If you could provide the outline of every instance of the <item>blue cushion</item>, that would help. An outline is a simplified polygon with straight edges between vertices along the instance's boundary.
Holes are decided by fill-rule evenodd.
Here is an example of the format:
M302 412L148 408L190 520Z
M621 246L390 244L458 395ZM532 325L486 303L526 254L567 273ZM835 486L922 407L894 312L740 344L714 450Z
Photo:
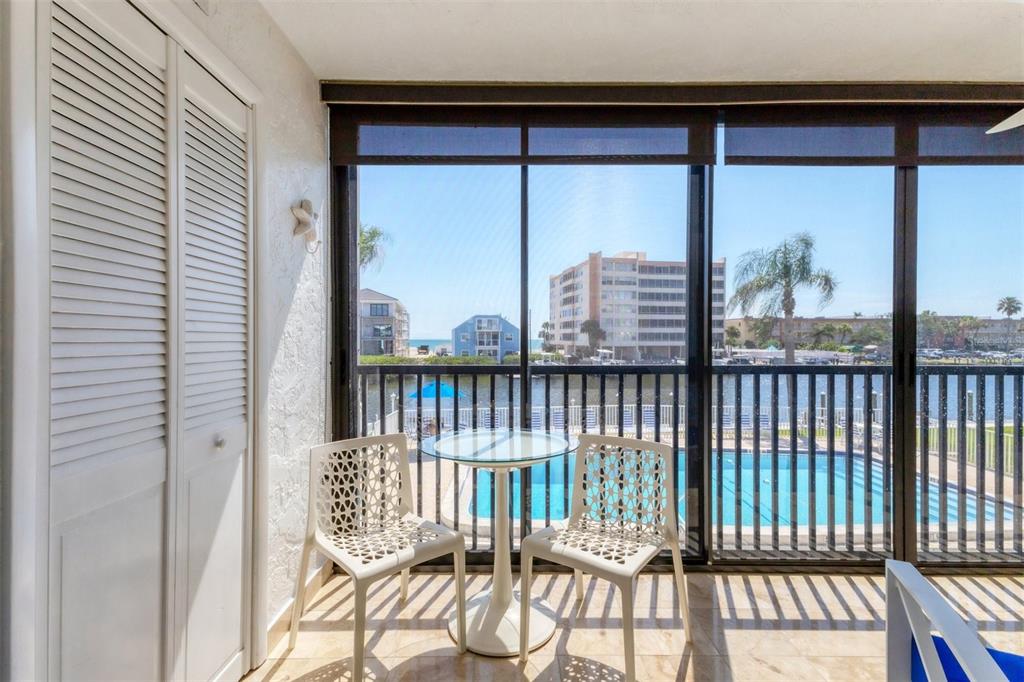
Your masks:
M944 673L950 682L970 682L949 646L942 637L932 636ZM1018 655L989 648L987 649L997 665L1011 682L1024 682L1024 656ZM912 642L911 677L912 682L929 682L915 641Z

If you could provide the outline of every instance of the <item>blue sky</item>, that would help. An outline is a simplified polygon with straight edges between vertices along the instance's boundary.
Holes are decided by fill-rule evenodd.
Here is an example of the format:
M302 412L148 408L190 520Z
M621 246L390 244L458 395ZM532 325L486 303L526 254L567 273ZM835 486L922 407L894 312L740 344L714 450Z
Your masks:
M412 338L448 338L451 328L475 313L500 313L519 324L519 230L520 168L501 166L372 166L360 168L360 221L382 227L390 236L382 261L362 272L361 284L400 298L410 311ZM727 259L728 294L738 257L750 249L770 247L795 232L808 231L817 237L817 262L832 271L840 283L832 304L821 312L813 295L798 297L798 314L877 314L891 311L893 169L882 167L821 168L721 166L715 167L714 256ZM686 168L674 166L537 166L530 168L530 300L533 337L548 312L548 276L583 260L589 251L645 250L652 259L683 260L685 247ZM1009 294L1024 298L1024 167L932 167L919 170L919 308L950 314L996 315L996 300Z

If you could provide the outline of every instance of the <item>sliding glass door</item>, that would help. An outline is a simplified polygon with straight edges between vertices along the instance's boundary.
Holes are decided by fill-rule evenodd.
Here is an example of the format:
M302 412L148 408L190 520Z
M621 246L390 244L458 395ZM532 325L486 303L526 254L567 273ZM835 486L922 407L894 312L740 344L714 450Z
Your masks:
M713 217L714 262L725 288L712 290L712 310L724 311L724 332L715 349L712 424L713 546L717 557L783 555L816 558L877 558L891 554L892 503L891 385L893 274L893 167L881 166L757 165L716 166Z
M1019 561L1022 556L1022 420L1024 351L1024 169L1020 166L932 166L920 170L919 185L917 357L918 469L918 544L921 561Z

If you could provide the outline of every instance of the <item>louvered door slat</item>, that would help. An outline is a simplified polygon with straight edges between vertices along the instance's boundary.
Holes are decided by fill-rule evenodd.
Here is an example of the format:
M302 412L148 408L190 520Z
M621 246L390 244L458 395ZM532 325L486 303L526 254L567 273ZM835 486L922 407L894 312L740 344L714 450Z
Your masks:
M223 194L227 194L246 190L239 183L238 179L226 174L217 168L205 158L198 154L188 153L187 158L192 162L189 166L188 171L189 176Z
M77 221L73 222L59 219L54 219L54 232L65 238L86 243L93 243L128 253L137 253L146 257L158 259L162 257L164 250L163 245L150 243L135 238L138 234L124 233L128 231L116 231L105 225L95 228L85 226Z
M129 228L153 234L163 240L166 234L166 228L162 223L150 221L116 210L104 205L94 198L76 196L56 189L51 196L52 207L58 220L63 217L70 222L90 227L77 218L66 218L67 214L57 209L65 209L73 215L80 213L95 219L121 233L122 228Z
M213 152L212 156L224 162L233 164L237 168L240 175L245 176L247 166L245 145L243 140L210 115L205 113L194 103L186 99L185 106L186 124L192 127L192 133L197 140L205 141L207 147Z
M161 119L157 115L145 107L136 106L132 109L133 100L127 100L119 91L108 84L97 80L95 76L57 54L53 64L54 83L50 93L79 108L91 107L95 111L100 111L134 126L142 133L147 134L151 137L150 144L158 148L163 132Z
M51 266L52 272L51 309L51 457L56 464L115 451L126 453L166 447L167 329L167 258L166 135L164 74L143 63L58 4L53 9L53 66L51 70Z
M194 117L203 123L207 131L216 133L219 138L225 141L225 145L233 152L236 157L242 160L242 166L247 167L245 146L246 146L245 136L230 127L213 115L189 99L185 104L185 110L187 114ZM234 123L241 123L240 120Z
M162 214L165 204L164 197L156 196L121 182L119 178L111 178L101 164L94 164L87 161L83 163L65 163L56 153L51 168L51 172L81 185L86 185L103 191L123 200L129 205L133 205L148 212L153 211L158 215Z
M202 111L203 105L186 97L184 122L185 219L184 223L185 283L185 409L184 420L186 432L218 422L228 425L244 421L247 407L247 345L248 303L247 222L248 200L246 188L247 150L244 139Z
M72 299L80 301L118 303L135 306L152 307L164 307L165 301L162 295L95 286L89 289L89 297L83 297L80 288L73 284L69 284L61 281L52 281L51 286L51 294L54 300Z
M220 191L222 195L232 196L237 193L245 193L245 175L236 168L228 166L222 158L211 158L209 148L197 149L190 145L186 145L187 178L197 181L201 186L209 186Z
M92 149L88 156L80 150L68 148L56 141L52 148L54 161L59 161L78 168L86 168L94 174L145 195L161 200L166 198L163 186L155 183L163 182L157 175L149 178L140 178L138 175L126 172L121 163L120 159L97 149Z
M104 166L117 169L124 169L127 161L132 169L132 176L148 186L155 189L162 188L165 182L164 178L161 174L162 168L146 168L136 163L138 157L131 158L122 153L124 149L113 143L102 139L94 140L88 140L62 130L58 127L54 127L51 131L51 145L65 149L71 149Z
M186 143L185 154L190 163L190 171L212 178L220 184L229 187L233 190L245 191L245 176L236 170L229 167L217 159L210 156L200 149L191 144Z
M111 73L123 78L131 87L127 93L134 97L146 95L152 102L153 110L162 115L165 109L164 87L164 74L138 61L95 31L59 5L54 6L53 24L55 50L63 43L74 45L80 50L79 54L84 57L89 65L102 65Z
M157 356L142 356L120 358L94 359L87 362L79 359L62 359L54 363L55 376L51 386L55 388L65 388L77 386L98 385L128 381L137 381L161 378L161 359Z
M56 429L56 433L65 433L88 427L94 427L111 422L118 423L129 419L133 416L149 416L163 413L161 405L152 401L160 396L162 388L155 390L91 397L54 405L52 413L60 418L60 426ZM129 388L123 384L119 388Z
M128 379L104 383L92 383L66 387L54 391L54 405L84 401L100 398L110 398L163 390L167 386L163 376L146 379Z
M166 293L166 284L159 282L150 282L138 280L132 281L129 287L124 279L116 275L109 275L101 273L63 268L59 271L53 270L53 282L63 283L70 287L78 285L84 285L92 289L77 289L82 294L78 297L86 297L92 291L97 291L97 295L101 295L108 290L122 291L126 292L137 291L142 294L159 295L163 297Z
M81 98L64 98L58 83L54 85L52 98L61 104L61 117L77 130L86 129L97 137L107 140L148 159L156 167L160 167L165 160L158 146L146 132L117 118L110 110Z
M57 31L61 36L61 40L53 43L54 64L74 64L78 69L72 73L80 74L83 79L86 73L103 82L105 86L117 91L119 96L141 116L154 117L150 120L158 121L163 117L164 105L141 91L139 86L149 87L133 78L131 74L102 55L92 51L92 59L87 58L89 48L87 43L68 31Z
M119 262L120 254L112 255L106 254L101 247L83 248L91 246L54 237L51 261L54 266L67 270L79 270L85 272L107 275L133 281L129 286L137 282L147 282L153 284L161 284L164 280L164 273L156 268L150 268L143 265ZM139 256L136 261L143 260Z
M192 225L204 226L212 230L221 232L224 235L238 240L244 243L247 239L246 233L238 231L231 221L227 221L215 214L206 210L204 207L197 204L193 204L187 209L185 217L187 222Z
M246 251L244 243L229 235L211 230L205 226L189 223L190 233L186 237L186 242L192 244L203 244L205 248L218 253L229 255L234 258L245 258Z
M240 215L244 216L247 210L246 205L238 203L238 193L234 188L211 180L208 176L191 168L186 171L186 182L200 194L217 204L230 210L235 216Z

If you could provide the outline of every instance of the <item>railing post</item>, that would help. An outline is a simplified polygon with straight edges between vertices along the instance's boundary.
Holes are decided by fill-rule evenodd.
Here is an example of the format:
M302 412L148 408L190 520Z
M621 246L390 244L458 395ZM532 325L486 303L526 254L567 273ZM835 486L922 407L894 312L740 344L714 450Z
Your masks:
M518 426L523 429L532 429L532 389L529 354L531 337L529 299L529 210L528 206L529 168L526 164L520 168L520 354L519 376L520 374L519 405L520 418ZM531 468L520 468L520 534L522 539L532 532ZM521 130L523 147L529 143L525 125ZM511 386L514 378L510 375L509 380ZM514 411L510 400L509 411Z
M917 559L916 476L916 461L917 449L915 428L916 406L915 394L916 378L917 192L918 168L899 166L895 172L893 341L894 403L893 437L894 471L893 487L894 505L893 551L894 558L914 563Z
M686 400L686 526L685 539L687 554L698 556L703 563L710 560L708 545L711 535L710 498L707 494L707 486L711 480L709 468L710 459L711 349L711 326L709 285L711 277L711 209L713 168L709 166L690 166L688 176L687 266L687 361Z

